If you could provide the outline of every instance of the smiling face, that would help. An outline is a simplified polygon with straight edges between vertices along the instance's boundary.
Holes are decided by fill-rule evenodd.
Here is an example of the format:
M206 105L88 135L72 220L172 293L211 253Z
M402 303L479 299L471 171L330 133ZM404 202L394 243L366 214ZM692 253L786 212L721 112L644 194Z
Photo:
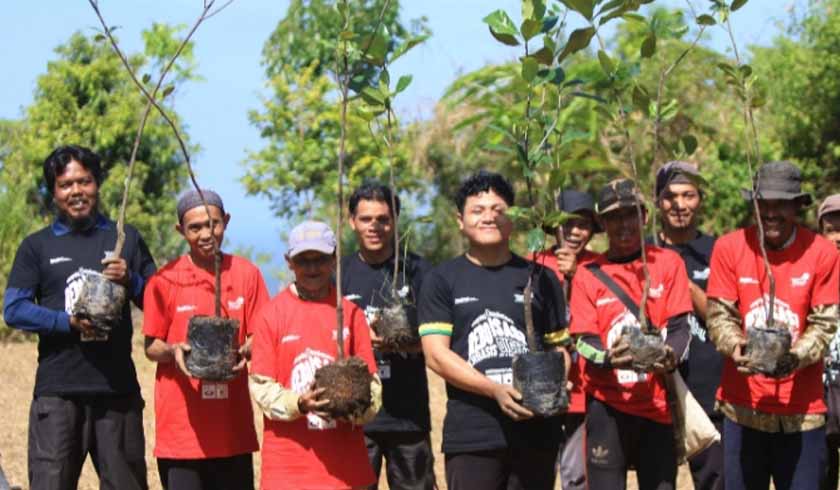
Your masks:
M460 230L468 239L471 245L482 247L488 247L497 246L508 243L513 228L513 224L509 217L505 214L508 208L506 201L492 190L488 190L466 198L463 210L457 217Z
M682 230L696 226L696 222L701 202L701 198L699 190L692 184L679 183L681 184L672 184L667 187L659 201L659 209L665 225L669 228L676 230Z
M376 253L390 250L394 234L393 219L390 211L390 207L385 201L367 200L363 199L358 202L355 212L350 217L350 225L356 234L359 245L363 250Z
M289 268L294 274L297 288L310 295L322 291L330 286L333 272L336 264L335 256L312 250L299 253L293 257L287 257L287 263Z
M576 255L583 251L593 234L595 225L595 218L592 212L583 210L573 213L579 216L568 220L562 226L558 228L556 236L558 243L562 241L568 249Z
M821 234L826 238L834 243L840 251L840 212L832 212L821 217L820 224Z
M55 204L60 214L66 218L71 224L88 222L92 220L97 210L98 198L98 186L92 173L79 162L72 160L66 165L62 174L56 176L52 193Z
M641 248L641 238L639 221L637 215L637 211L635 207L623 207L610 212L600 217L601 223L607 235L609 244L609 255L613 257L626 257L637 253ZM646 212L643 209L643 218Z
M794 231L797 221L797 214L800 208L800 203L795 200L766 200L760 199L758 203L760 219L764 228L765 240L768 246L772 248L781 248L790 237Z
M216 242L220 247L223 242L225 229L230 219L230 214L224 214L220 208L208 205L214 226L212 236L210 229L210 221L204 206L198 206L187 211L184 215L180 224L176 225L176 229L183 235L190 247L190 253L194 260L205 262L213 260L213 254L214 250L212 237L215 236Z

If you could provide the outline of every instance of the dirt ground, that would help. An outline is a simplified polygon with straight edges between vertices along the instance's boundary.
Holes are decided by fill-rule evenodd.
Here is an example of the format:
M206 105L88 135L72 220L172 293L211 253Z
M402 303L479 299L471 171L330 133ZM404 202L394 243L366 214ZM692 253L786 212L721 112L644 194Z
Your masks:
M0 344L0 375L3 381L3 387L0 391L0 411L4 420L0 424L0 463L11 483L26 489L27 473L26 463L28 414L37 362L37 345L33 342ZM136 335L133 353L142 389L142 394L147 403L144 415L146 434L147 460L150 490L161 490L155 459L151 456L154 439L153 404L154 365L142 353L142 339ZM435 449L440 449L440 432L445 411L445 392L442 380L430 372L430 393L432 409L433 427L432 441ZM98 490L98 480L89 459L85 465L79 485L80 490ZM440 489L445 489L443 458L436 451L435 469ZM693 487L685 467L681 467L679 490L689 490ZM635 480L632 474L628 480L628 490L636 490ZM256 453L255 458L257 481L259 477L260 457ZM259 417L256 423L260 434L263 422ZM388 488L384 481L380 488Z

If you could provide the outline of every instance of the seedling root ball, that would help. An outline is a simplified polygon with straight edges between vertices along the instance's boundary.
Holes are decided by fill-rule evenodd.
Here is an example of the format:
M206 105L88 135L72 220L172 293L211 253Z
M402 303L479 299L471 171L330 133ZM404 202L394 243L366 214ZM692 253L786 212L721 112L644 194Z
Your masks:
M333 418L349 418L361 416L372 405L372 397L370 387L372 377L365 362L357 357L349 357L319 368L315 373L315 388L325 388L324 394L319 398L331 400L325 409Z
M557 415L566 409L569 403L568 393L566 389L566 378L564 358L560 352L530 352L515 356L512 363L513 371L513 387L522 394L522 405L534 412L537 416L546 417Z
M234 319L205 316L198 315L191 318L188 325L187 342L191 348L185 360L186 367L193 376L202 380L215 381L226 381L236 377L233 368L237 362L237 342L239 322Z
M126 288L108 279L102 274L96 271L87 269L79 269L78 273L81 277L79 292L71 308L73 315L90 320L96 329L102 332L108 332L119 323L126 297Z

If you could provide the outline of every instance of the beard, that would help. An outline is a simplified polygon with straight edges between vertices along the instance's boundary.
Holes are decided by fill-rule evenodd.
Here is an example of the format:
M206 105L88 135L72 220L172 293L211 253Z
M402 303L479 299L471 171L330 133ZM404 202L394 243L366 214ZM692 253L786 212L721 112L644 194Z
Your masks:
M84 232L90 230L95 225L98 213L98 204L92 208L90 213L86 216L77 218L72 217L63 211L59 209L57 213L58 221L65 225L73 232Z

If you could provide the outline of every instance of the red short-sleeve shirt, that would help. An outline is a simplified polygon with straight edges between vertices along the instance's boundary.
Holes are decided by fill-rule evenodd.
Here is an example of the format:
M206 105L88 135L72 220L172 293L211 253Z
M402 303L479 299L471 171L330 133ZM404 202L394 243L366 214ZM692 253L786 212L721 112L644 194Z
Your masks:
M584 367L584 359L578 355L574 355L574 359L567 379L572 383L572 389L570 392L570 401L568 409L568 413L577 414L581 414L585 413L585 392L582 385L581 374ZM528 257L539 264L549 268L555 272L562 285L565 281L565 276L559 272L558 265L558 261L553 249L548 249ZM578 270L594 260L598 255L585 249L577 256L577 264Z
M813 306L837 304L840 299L837 249L829 241L803 227L797 227L795 241L782 251L766 250L776 282L776 298L774 302L774 320L786 324L794 343L807 327L807 315ZM765 325L769 285L757 240L756 227L750 227L727 234L716 242L711 260L711 270L707 291L708 297L737 302L742 321L742 328ZM735 405L752 408L762 412L784 415L823 413L827 410L823 400L822 363L816 363L781 379L757 375L745 376L738 373L733 360L727 357L724 362L721 385L717 393L718 399Z
M155 415L156 431L155 456L160 458L195 459L226 457L256 451L258 447L245 370L228 383L214 383L186 377L178 369L174 362L157 364L155 391ZM214 275L194 265L188 256L182 256L166 265L151 278L145 289L143 331L146 336L158 338L170 343L186 343L188 319L196 315L214 315ZM259 269L245 259L225 254L222 263L222 316L236 319L240 322L239 339L240 346L251 332L256 313L268 300L268 293Z
M362 428L342 421L327 421L311 413L291 422L265 420L262 451L261 490L325 490L353 488L373 484L375 477L368 458ZM301 395L311 387L316 369L335 361L337 356L335 290L323 301L303 301L287 288L262 309L257 320L252 347L252 372L275 379L283 386ZM377 372L372 350L368 327L363 311L350 301L343 300L345 353L363 359L372 374Z
M585 362L582 377L584 389L587 393L622 412L650 419L660 423L670 423L670 414L668 410L664 385L660 378L651 374L641 374L630 370L606 369ZM638 320L608 288L585 267L579 267L572 282L571 313L570 333L574 335L597 335L607 350L616 342L624 326L640 327ZM670 318L693 311L684 263L678 254L672 251L648 245L646 257L651 278L649 296L646 306L646 313L655 327L664 330ZM612 263L603 255L598 255L594 261L607 274L637 303L641 300L644 277L640 258L628 263Z

